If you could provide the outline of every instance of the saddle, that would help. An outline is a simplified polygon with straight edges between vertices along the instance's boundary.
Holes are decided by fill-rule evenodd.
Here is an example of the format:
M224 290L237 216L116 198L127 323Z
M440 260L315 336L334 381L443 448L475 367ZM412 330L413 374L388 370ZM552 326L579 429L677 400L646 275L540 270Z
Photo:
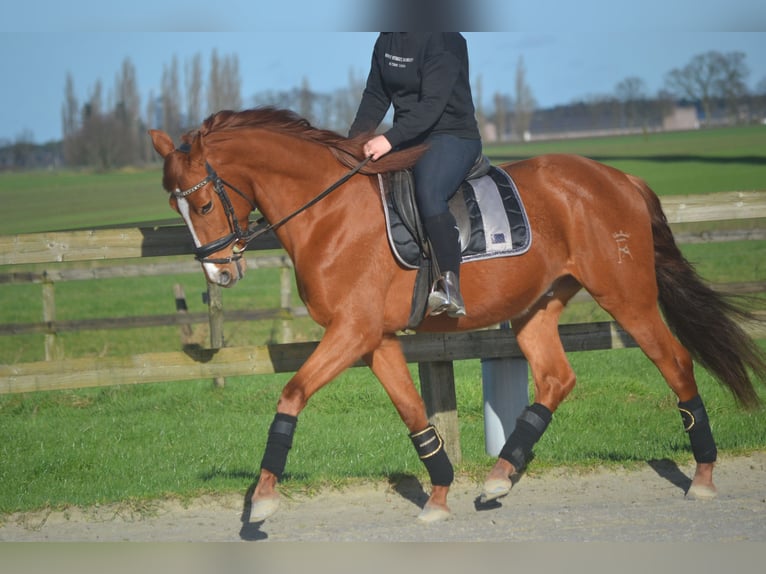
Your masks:
M531 243L531 234L526 214L515 184L506 172L491 165L487 157L482 154L456 193L448 202L449 208L456 220L459 231L462 263L496 257L519 255L527 251ZM407 329L415 329L425 317L427 296L434 279L429 245L416 204L413 178L410 170L379 174L379 185L386 221L388 240L395 258L405 268L418 270Z

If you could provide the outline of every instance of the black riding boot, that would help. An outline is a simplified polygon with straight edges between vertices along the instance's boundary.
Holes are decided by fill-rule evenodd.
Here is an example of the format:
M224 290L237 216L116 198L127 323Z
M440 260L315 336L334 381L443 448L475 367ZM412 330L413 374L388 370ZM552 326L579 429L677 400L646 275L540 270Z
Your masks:
M467 315L459 286L459 277L461 256L460 252L459 233L455 220L450 212L439 215L425 218L424 223L432 251L432 256L436 261L440 275L434 283L428 299L428 315L436 315L446 312L448 316L455 318Z

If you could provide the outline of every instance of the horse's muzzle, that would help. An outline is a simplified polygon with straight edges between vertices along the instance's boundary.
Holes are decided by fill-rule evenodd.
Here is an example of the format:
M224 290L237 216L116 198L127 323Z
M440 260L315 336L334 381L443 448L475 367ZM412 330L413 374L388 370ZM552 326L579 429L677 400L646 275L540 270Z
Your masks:
M219 260L206 260L202 262L203 266L208 282L214 284L227 288L233 287L238 281L244 277L246 268L246 263L241 254L233 257Z

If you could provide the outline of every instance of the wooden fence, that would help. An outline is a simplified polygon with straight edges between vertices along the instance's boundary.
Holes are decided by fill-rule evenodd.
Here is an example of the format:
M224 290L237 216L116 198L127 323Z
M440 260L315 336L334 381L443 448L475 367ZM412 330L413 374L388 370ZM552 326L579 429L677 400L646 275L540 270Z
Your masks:
M125 384L177 381L295 371L316 346L315 342L228 348L213 334L210 348L188 348L184 351L135 355L127 357L66 359L0 366L0 394ZM192 254L193 248L187 230L181 226L172 226L0 236L0 265L35 264ZM401 339L408 362L419 363L421 390L430 417L441 429L450 447L450 455L456 462L461 460L452 361L466 359L520 358L521 354L511 330L487 330L466 333L403 335ZM702 196L662 199L670 223L761 218L766 217L766 192L731 192ZM566 352L633 347L633 340L612 322L578 325L561 325L560 331ZM747 239L766 239L766 229L760 228L707 232L677 233L679 242L705 242ZM0 283L39 282L81 279L72 274L83 273L53 268L44 273L12 272L0 276ZM223 312L213 290L208 314L222 330ZM249 249L274 249L279 247L274 237L267 236L254 243ZM127 271L124 266L120 271L87 270L95 278ZM42 326L2 326L1 330L46 329ZM99 328L98 324L81 324L68 327ZM156 265L149 273L162 273L168 271ZM179 324L189 320L173 316L173 322ZM762 331L753 331L754 336L766 336ZM283 258L278 264L287 265Z
M116 330L164 326L176 326L190 330L191 325L208 322L214 330L218 319L223 322L242 321L283 320L282 342L291 342L291 324L293 318L308 316L304 306L292 307L293 267L287 254L246 257L248 270L271 268L280 268L280 307L275 309L248 309L233 311L223 310L220 318L213 313L213 306L209 306L207 312L189 313L185 293L179 284L174 285L174 295L177 313L64 320L56 320L56 308L55 285L64 282L116 278L128 278L190 274L201 276L200 264L192 260L114 266L83 269L46 269L42 271L0 273L0 284L39 284L42 288L42 322L0 324L0 336L28 334L45 334L45 360L53 360L59 353L55 352L57 335L64 332L87 330ZM211 301L218 297L219 288L211 285L203 295L206 301Z

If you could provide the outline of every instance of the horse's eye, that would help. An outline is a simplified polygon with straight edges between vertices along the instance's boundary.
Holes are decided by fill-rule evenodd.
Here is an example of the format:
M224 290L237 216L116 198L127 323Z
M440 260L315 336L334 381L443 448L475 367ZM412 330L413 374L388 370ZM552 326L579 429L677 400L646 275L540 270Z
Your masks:
M211 201L202 206L202 207L200 211L202 215L206 215L212 211L213 207L213 202Z

